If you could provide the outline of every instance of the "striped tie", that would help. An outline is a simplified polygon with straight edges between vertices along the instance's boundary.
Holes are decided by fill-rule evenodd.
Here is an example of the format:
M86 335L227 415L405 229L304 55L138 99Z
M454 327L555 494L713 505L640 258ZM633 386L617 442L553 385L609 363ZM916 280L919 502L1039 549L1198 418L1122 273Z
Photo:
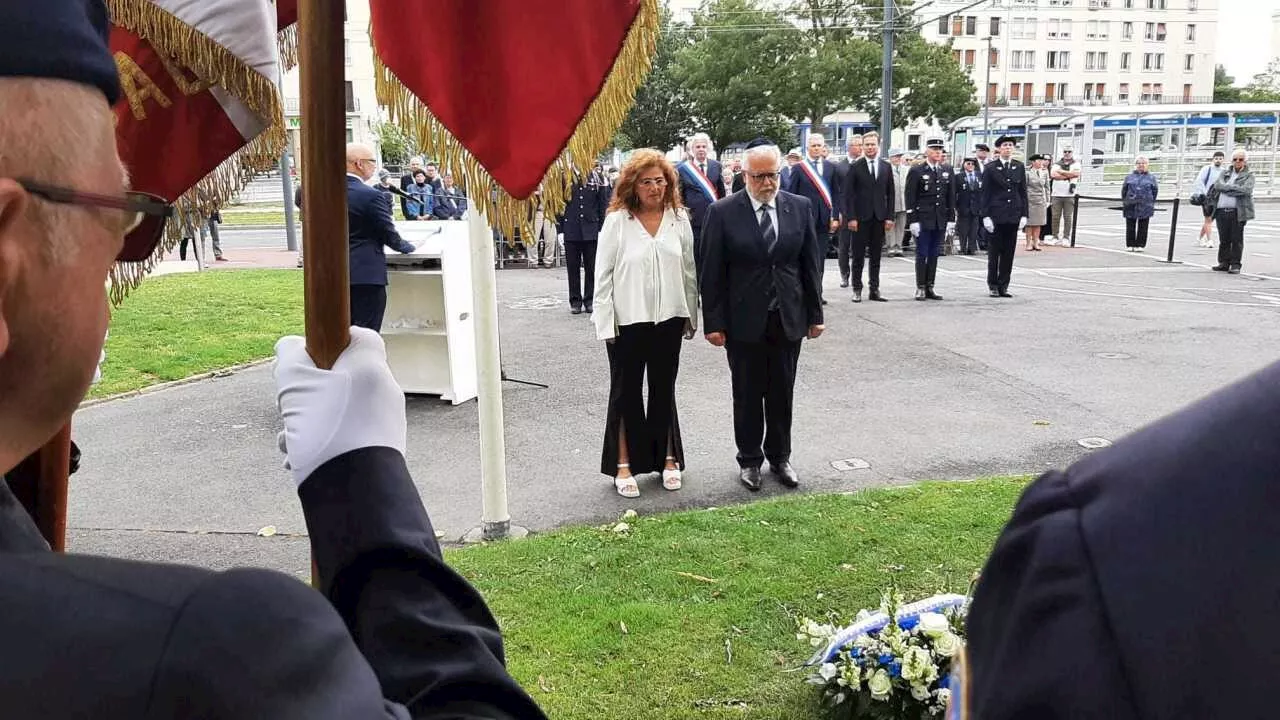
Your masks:
M767 247L771 250L776 241L777 236L776 231L773 225L770 213L771 207L769 204L763 204L761 208L760 228Z

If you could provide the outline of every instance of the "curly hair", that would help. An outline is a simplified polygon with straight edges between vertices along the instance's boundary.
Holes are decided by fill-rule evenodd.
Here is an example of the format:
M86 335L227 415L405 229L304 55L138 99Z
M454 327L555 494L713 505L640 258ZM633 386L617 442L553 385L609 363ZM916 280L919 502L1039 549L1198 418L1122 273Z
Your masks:
M678 188L678 181L675 169L660 151L652 149L641 149L633 152L621 169L608 211L626 209L633 213L640 209L641 203L635 187L639 176L655 167L660 168L667 183L664 199L664 206L673 209L683 208Z

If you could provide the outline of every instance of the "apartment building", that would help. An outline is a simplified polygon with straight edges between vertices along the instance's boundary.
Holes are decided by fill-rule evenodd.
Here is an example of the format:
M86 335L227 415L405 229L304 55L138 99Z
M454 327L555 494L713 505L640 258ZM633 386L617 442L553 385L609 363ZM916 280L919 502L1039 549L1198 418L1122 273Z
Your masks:
M995 0L962 10L966 3L947 0L920 11L931 21L920 30L927 40L940 43L951 41L954 59L966 69L978 90L978 101L994 105L1107 104L1111 105L1210 102L1213 92L1218 0Z

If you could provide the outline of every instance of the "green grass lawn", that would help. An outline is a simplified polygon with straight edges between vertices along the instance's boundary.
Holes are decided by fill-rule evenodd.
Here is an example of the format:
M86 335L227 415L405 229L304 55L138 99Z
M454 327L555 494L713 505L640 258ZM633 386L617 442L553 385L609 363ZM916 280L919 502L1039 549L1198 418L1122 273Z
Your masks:
M302 293L302 273L292 270L246 270L175 274L147 279L113 313L102 380L91 388L89 398L102 397L268 357L280 335L303 332Z
M794 616L821 618L834 609L850 620L859 608L878 606L880 591L894 581L911 600L940 591L966 592L974 572L980 568L1027 478L996 478L967 483L938 483L841 495L814 495L734 507L630 519L631 531L617 534L610 528L577 528L527 540L453 551L448 561L481 589L503 626L511 670L552 718L594 720L598 718L693 719L734 718L803 719L816 718L816 689L803 683L804 673L788 673L813 651L795 639Z
M273 208L242 210L224 210L221 214L223 226L230 227L255 226L284 226L285 220L284 212L281 207L277 206ZM393 218L398 221L404 219L397 201L393 206ZM301 211L295 211L295 222L301 224Z

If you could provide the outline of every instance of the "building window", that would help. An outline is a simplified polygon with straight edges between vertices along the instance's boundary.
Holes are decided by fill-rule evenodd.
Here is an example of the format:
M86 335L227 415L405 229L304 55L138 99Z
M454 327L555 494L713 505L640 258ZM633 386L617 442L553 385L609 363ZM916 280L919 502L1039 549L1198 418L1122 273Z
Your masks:
M1065 70L1069 69L1069 57L1070 53L1067 51L1051 51L1047 53L1046 68L1052 70Z
M1035 39L1037 31L1037 18L1020 18L1012 18L1011 37L1019 39Z
M1184 71L1194 71L1194 54L1186 54L1184 62Z
M1123 5L1124 9L1133 9L1134 5L1134 0L1123 0Z
M966 16L966 35L972 36L976 35L977 20L977 16Z
M1108 62L1108 52L1098 52L1097 69L1100 70L1107 70Z
M1144 56L1143 70L1150 71L1159 71L1164 69L1163 53L1146 53Z
M1046 83L1045 98L1045 102L1052 102L1056 96L1056 87L1055 83Z
M1056 19L1052 19L1048 21L1047 37L1052 38L1058 38L1061 31L1061 21Z
M907 138L907 149L914 152L920 149L921 134L909 134Z
M965 57L964 63L966 70L972 70L976 63L976 51L972 49L964 50Z
M1162 10L1167 9L1167 0L1147 0L1147 9L1151 10L1155 10L1157 9Z
M1099 27L1099 39L1109 39L1110 33L1110 21L1101 21Z
M1106 100L1105 93L1105 83L1096 83L1096 97L1102 100Z
M1129 83L1120 83L1117 97L1118 101L1123 102L1127 101L1129 97Z
M998 96L998 87L996 83L991 83L988 85L987 100L987 104L995 104Z
M1167 29L1165 23L1158 23L1156 27L1156 41L1162 42L1166 40L1167 34Z
M1189 42L1194 42L1196 38L1196 24L1188 24L1186 27L1186 40Z
M964 16L955 16L952 18L951 35L956 36L960 36L964 34Z
M344 62L346 66L351 66L352 62L350 50L350 41L345 39L343 40L344 47Z
M1067 92L1068 86L1066 83L1060 83L1057 87L1057 92L1056 99L1060 101L1065 100L1067 96Z
M949 20L948 16L945 15L938 18L937 35L944 36L948 35L948 28Z
M1011 69L1016 70L1033 70L1035 67L1035 51L1026 50L1028 51L1012 51L1011 64Z
M1100 21L1092 20L1087 22L1086 29L1086 39L1109 39L1110 21Z
M1145 29L1144 38L1149 41L1154 40L1155 36L1155 23L1145 23Z
M1085 54L1085 70L1092 70L1096 69L1096 52L1090 51Z
M1011 83L1009 89L1009 95L1008 99L1012 105L1016 105L1020 104L1020 84L1016 83Z
M1122 39L1128 40L1133 38L1133 22L1124 22L1122 25Z
M1120 58L1120 70L1130 70L1131 52L1122 52Z
M958 65L962 64L962 51L958 49L953 50L953 57Z
M344 87L345 91L345 107L347 113L355 112L357 108L352 81L345 81Z
M1083 98L1086 100L1090 100L1094 99L1093 87L1093 83L1085 83L1084 88L1084 93Z
M1188 11L1194 12L1198 9L1198 4L1197 0L1188 0Z
M990 67L995 68L999 67L999 50L995 48L991 48L989 54L988 63Z
M994 37L1000 35L1001 18L997 17L990 17L990 30L989 34Z
M1192 103L1192 84L1184 84L1183 89L1183 103Z

